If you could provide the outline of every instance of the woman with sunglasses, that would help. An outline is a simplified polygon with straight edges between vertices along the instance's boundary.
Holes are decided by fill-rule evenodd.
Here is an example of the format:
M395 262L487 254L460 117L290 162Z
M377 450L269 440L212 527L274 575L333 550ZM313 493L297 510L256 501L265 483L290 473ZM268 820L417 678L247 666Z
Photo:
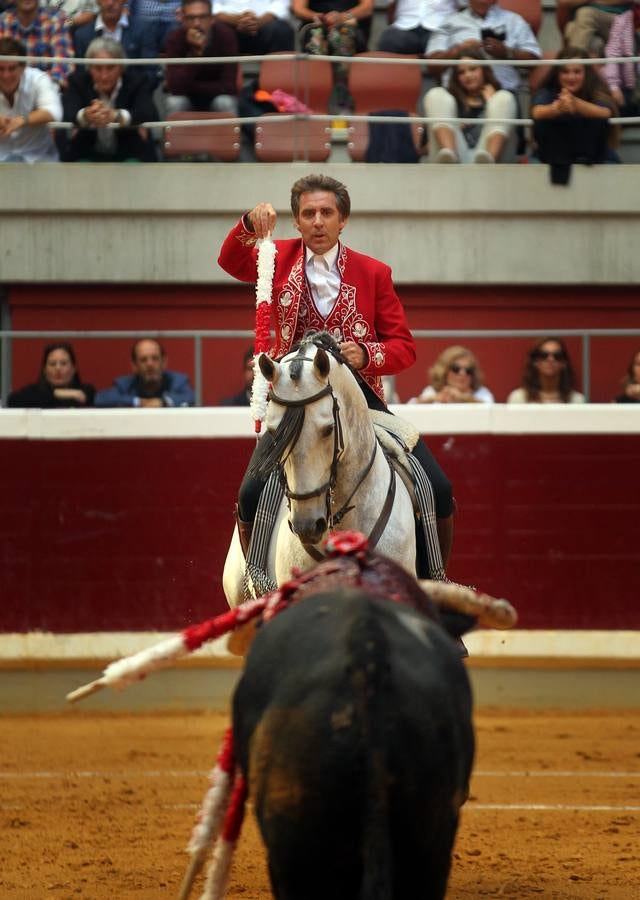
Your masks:
M417 398L412 398L408 403L493 403L494 399L493 395L483 384L483 374L473 353L463 346L452 346L443 351L429 371L430 383Z
M559 338L546 338L537 343L528 353L521 387L511 392L506 402L510 404L523 403L585 403L585 396L574 389L574 373L566 346Z
M615 398L615 403L640 403L640 349L631 358L626 374L622 381L623 392Z

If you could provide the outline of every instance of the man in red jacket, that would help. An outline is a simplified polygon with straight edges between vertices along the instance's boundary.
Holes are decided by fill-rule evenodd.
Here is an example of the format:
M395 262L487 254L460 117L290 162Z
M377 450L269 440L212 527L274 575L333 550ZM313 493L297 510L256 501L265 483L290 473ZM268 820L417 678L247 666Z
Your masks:
M403 307L394 289L390 268L384 263L347 248L339 239L350 215L350 198L345 185L328 176L312 175L296 180L291 193L291 207L295 225L301 239L277 240L272 298L275 321L276 343L272 353L277 360L290 351L308 329L327 330L339 342L341 353L357 373L370 408L386 410L380 376L397 374L415 362L415 344L407 324ZM240 218L223 243L218 262L226 272L239 280L254 284L257 279L257 240L273 233L278 217L271 203L262 202ZM413 451L425 470L434 490L439 539L445 567L451 550L453 507L450 483L423 442L419 440ZM262 483L245 475L239 494L238 529L246 555ZM257 446L255 454L262 454L270 437L267 432Z

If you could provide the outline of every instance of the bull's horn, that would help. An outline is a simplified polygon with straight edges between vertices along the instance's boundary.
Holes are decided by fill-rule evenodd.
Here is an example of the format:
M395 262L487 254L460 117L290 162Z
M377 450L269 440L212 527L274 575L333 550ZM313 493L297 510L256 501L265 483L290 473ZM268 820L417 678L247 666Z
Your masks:
M489 595L476 592L470 588L460 585L437 581L427 580L420 580L419 584L422 589L437 606L476 618L479 626L501 629L513 628L517 622L517 613L514 607L505 599L495 598Z

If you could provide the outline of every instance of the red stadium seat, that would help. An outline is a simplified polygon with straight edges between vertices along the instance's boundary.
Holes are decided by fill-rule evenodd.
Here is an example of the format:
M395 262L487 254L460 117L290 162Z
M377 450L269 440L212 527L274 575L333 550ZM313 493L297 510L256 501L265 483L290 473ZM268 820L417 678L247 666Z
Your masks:
M254 149L257 160L261 162L288 162L295 161L326 162L331 154L330 129L326 122L307 120L290 120L282 121L278 113L262 116L256 125Z
M505 9L519 14L530 26L533 32L537 35L541 26L542 20L542 5L541 0L500 0L500 6Z
M360 64L356 63L349 67L348 89L354 101L354 114L364 115L380 110L398 109L411 113L416 113L422 85L422 71L419 65L404 65L396 63L391 65ZM406 60L415 60L416 57L376 51L356 55L355 59L366 57Z
M364 160L369 142L369 123L365 122L350 122L348 129L348 137L347 150L352 161L356 162ZM419 155L423 152L424 128L423 124L411 122L414 144Z
M238 159L240 151L240 129L238 125L226 124L213 124L209 126L192 126L176 127L166 126L164 132L164 157L168 160L176 160L188 158L198 158L222 161L234 161ZM178 112L167 115L167 121L214 120L230 118L232 113L212 112Z
M312 57L296 60L284 60L278 58L279 54L275 53L260 63L259 84L260 89L269 92L279 89L295 97L316 113L325 114L328 110L328 104L333 88L333 76L331 64L328 60L319 60Z

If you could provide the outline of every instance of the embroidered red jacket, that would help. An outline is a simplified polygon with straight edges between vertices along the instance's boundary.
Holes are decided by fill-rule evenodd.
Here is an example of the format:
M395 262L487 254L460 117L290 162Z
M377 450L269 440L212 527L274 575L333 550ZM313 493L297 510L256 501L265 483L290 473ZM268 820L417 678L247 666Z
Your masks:
M339 341L353 341L365 347L370 362L359 373L380 398L384 400L380 375L397 373L412 365L416 357L414 340L408 328L403 307L393 287L390 268L381 262L340 245L337 261L341 282L338 297L330 314L325 319L317 310L305 276L303 242L299 239L275 240L277 249L273 287L272 302L276 339L274 355L277 360L283 357L302 336L307 329L327 330ZM257 261L256 236L245 228L242 218L227 236L222 246L218 262L226 272L240 281L255 283L257 279Z

